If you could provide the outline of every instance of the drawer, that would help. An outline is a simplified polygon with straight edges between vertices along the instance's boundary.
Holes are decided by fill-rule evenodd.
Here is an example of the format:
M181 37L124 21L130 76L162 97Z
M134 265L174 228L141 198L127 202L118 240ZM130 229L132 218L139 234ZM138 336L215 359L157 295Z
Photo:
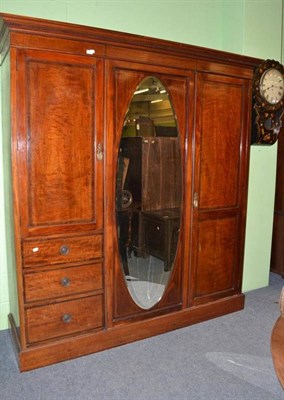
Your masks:
M103 323L103 307L102 295L99 295L91 297L42 306L26 310L28 341L31 343L42 341L67 335L102 327Z
M102 257L102 235L94 235L90 236L86 236L52 239L27 241L23 243L23 254L24 266L31 266L39 264L41 265L66 263L92 259Z
M24 276L25 290L25 297L27 302L39 300L50 299L57 297L64 296L101 289L102 287L102 263L95 263L97 264L92 264L75 267L39 272L35 272L29 273Z

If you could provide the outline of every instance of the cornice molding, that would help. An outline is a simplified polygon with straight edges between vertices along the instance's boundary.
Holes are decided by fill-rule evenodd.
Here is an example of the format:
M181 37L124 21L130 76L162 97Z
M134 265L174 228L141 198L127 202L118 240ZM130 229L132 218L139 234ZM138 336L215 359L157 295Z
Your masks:
M74 39L82 41L93 41L100 44L125 45L128 47L140 47L141 49L154 50L164 53L177 55L186 58L198 58L199 60L219 62L225 63L229 65L239 65L245 67L253 67L259 64L261 60L259 59L238 54L182 43L161 39L154 38L140 35L81 25L42 19L9 14L0 13L1 26L5 25L11 32L26 33L63 38ZM12 40L10 45L13 46Z

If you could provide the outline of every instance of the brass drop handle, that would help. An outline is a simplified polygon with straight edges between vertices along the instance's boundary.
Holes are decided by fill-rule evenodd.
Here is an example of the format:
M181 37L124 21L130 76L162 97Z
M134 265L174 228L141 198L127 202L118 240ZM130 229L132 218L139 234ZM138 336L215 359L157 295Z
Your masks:
M70 249L68 245L63 245L61 246L59 251L61 255L67 255L69 253Z
M72 319L72 315L70 314L64 314L62 317L62 319L63 323L68 324L66 323L70 323Z
M70 286L71 282L70 278L66 277L65 277L63 278L62 278L60 282L61 286L66 287Z

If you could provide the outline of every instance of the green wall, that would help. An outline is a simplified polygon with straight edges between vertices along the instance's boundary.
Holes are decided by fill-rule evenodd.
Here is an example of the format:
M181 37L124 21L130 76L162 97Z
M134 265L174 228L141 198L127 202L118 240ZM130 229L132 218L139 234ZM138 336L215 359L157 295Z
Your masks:
M277 156L277 145L272 146L252 146L251 151L247 223L244 267L243 290L246 291L268 285L269 274L273 218L275 187L276 166ZM283 32L282 28L283 20L283 2L278 0L258 1L251 0L245 1L244 8L243 53L262 58L275 59L283 62L282 56Z
M76 0L29 0L0 0L0 11L4 12L64 21L134 33L182 42L263 58L272 58L281 61L283 0L118 0ZM277 145L270 147L252 146L251 152L248 208L243 290L248 291L268 284L274 199L276 159ZM7 252L4 225L3 180L3 158L0 151L0 329L7 328L6 317L8 310L8 291Z

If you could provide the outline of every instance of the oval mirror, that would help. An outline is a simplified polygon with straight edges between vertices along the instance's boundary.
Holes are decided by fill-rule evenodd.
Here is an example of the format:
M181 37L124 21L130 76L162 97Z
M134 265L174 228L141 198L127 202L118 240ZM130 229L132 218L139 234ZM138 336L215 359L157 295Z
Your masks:
M162 297L172 272L178 243L180 227L180 216L182 193L182 173L180 144L175 114L167 90L157 77L150 76L143 80L134 93L125 118L119 148L116 179L116 212L119 250L121 264L129 292L137 305L144 309L148 309L155 305Z

